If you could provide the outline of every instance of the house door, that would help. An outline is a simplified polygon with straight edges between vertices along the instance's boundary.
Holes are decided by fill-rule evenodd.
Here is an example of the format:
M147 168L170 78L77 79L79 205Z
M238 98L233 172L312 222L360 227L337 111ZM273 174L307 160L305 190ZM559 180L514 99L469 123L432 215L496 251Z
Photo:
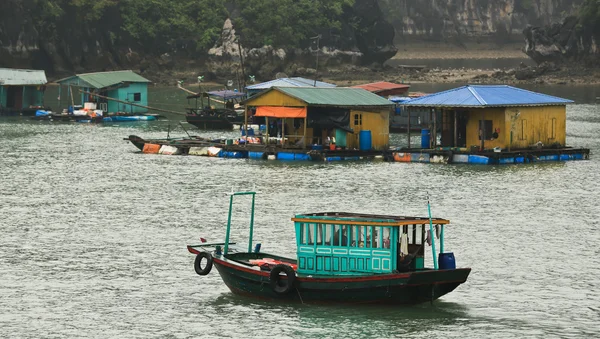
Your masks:
M457 116L456 120L457 124L456 128L457 136L457 143L454 147L466 147L466 138L467 128L468 116L468 112L462 111L463 112L459 111L456 112Z
M22 108L23 94L23 87L21 86L10 86L8 87L7 96L7 107L20 110Z

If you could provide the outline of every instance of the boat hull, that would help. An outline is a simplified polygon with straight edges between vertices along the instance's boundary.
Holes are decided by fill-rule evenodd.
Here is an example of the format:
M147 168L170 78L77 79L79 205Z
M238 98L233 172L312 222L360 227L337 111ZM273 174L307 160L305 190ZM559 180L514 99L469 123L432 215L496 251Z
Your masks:
M297 276L295 286L290 292L282 294L276 292L271 288L268 271L262 271L241 265L227 259L215 257L214 264L224 282L233 293L264 299L275 299L308 303L323 303L390 304L395 305L416 304L435 300L452 291L466 280L470 272L470 268L447 270L427 270L403 273L367 276L325 277Z
M212 114L208 113L200 114L186 114L186 121L190 124L200 129L225 129L229 130L234 128L234 124L242 124L244 121L244 117L236 115L233 113L218 113Z

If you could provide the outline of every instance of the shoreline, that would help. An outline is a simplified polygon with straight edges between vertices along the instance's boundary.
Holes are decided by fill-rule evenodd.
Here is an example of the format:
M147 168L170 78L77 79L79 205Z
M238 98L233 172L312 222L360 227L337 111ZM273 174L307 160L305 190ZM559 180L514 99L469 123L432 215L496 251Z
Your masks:
M549 64L536 65L522 50L523 43L513 43L500 46L492 43L470 43L462 46L446 43L413 43L404 46L398 44L398 53L382 66L360 66L352 65L320 66L317 80L334 83L339 86L350 86L370 82L385 81L397 83L439 83L504 84L517 86L521 84L600 84L600 69L583 67L578 65L568 67ZM210 73L205 70L187 68L165 70L148 76L155 84L166 85L176 84L180 80L189 85L195 85L198 73ZM207 84L223 85L227 80L236 79L234 74L227 79L218 78L209 80ZM314 79L315 69L311 73L289 74L290 78L297 76ZM272 79L256 79L256 83L268 81L276 78L274 73Z

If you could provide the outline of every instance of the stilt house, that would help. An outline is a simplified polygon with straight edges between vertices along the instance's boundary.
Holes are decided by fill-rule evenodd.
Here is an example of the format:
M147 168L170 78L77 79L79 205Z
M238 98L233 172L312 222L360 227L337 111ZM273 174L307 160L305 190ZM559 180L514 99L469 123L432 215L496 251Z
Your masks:
M409 114L415 109L429 109L433 118L430 148L440 147L454 147L483 150L497 148L510 150L540 145L557 147L566 145L566 105L574 101L505 85L468 85L461 87L428 95L405 102L404 106ZM438 139L437 133L441 133Z

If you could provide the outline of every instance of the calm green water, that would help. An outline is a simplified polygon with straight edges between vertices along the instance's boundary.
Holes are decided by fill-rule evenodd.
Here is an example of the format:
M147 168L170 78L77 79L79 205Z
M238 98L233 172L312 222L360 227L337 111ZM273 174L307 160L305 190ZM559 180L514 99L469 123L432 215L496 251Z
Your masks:
M600 297L598 278L600 274L600 209L598 205L600 186L600 114L598 104L569 105L567 143L592 149L590 161L496 167L360 162L330 164L316 163L287 163L199 157L144 155L122 138L130 134L163 138L171 122L95 125L42 123L19 118L0 118L0 139L4 151L0 159L0 264L0 334L10 338L62 338L85 337L110 338L261 338L265 337L298 338L430 338L599 337ZM294 305L264 302L231 295L215 271L203 278L193 272L193 256L186 251L185 244L198 243L200 236L219 241L224 234L229 191L254 187L258 189L255 239L261 242L264 251L294 256L295 248L292 217L295 213L338 210L353 212L427 215L426 192L431 195L433 216L451 219L445 247L456 255L457 265L474 269L467 283L436 303L404 308ZM234 239L241 239L247 225L249 204L241 202L234 218ZM205 132L217 136L235 132ZM394 142L402 142L403 136L395 135ZM183 136L181 126L172 133Z

